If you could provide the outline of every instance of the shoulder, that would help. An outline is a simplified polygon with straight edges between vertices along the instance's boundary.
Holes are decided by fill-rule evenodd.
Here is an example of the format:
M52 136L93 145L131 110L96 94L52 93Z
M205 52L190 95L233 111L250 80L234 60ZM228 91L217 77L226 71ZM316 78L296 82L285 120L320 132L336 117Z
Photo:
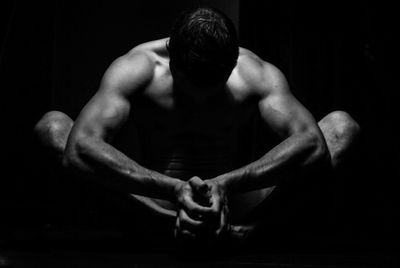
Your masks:
M162 47L165 46L166 39L161 39L138 45L125 54L119 57L113 61L106 71L102 82L108 85L112 85L112 88L117 88L129 91L144 86L152 80L156 69L158 66L163 65L163 60Z
M139 52L145 53L150 56L158 56L162 57L168 55L167 51L166 46L169 40L169 38L164 38L160 39L154 40L140 44L131 49L129 53L135 52Z
M238 76L252 93L259 96L264 96L268 95L273 92L282 91L288 90L288 85L286 79L284 75L277 67L270 63L262 59L254 53L249 50L244 48L240 48L240 53L237 66L235 68Z
M102 90L126 91L126 93L145 84L152 79L153 71L153 64L151 60L145 53L135 52L131 52L127 54L119 57L113 61L106 71L103 77L102 82Z

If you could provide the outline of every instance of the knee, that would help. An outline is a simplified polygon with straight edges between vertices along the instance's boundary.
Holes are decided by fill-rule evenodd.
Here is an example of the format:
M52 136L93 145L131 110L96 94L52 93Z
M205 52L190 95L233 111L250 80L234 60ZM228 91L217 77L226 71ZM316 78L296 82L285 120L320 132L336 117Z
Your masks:
M335 134L339 139L341 138L353 140L358 136L360 131L360 127L358 123L346 112L342 111L336 111L329 114L328 117L332 127L333 125L335 130Z
M73 123L72 119L65 114L61 112L57 111L50 111L45 114L37 123L34 128L34 132L39 139L44 143L48 143L67 132L72 128Z

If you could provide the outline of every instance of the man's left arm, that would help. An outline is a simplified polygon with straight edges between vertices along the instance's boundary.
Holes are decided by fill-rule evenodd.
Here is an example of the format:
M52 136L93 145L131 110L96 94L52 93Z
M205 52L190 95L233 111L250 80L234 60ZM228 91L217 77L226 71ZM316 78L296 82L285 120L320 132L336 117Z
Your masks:
M243 167L219 176L208 181L212 184L218 184L221 188L228 193L243 192L260 189L279 184L283 179L291 179L289 173L296 171L309 169L329 161L330 157L323 135L311 113L293 96L289 89L288 84L283 74L274 66L265 63L263 70L263 75L258 92L260 96L259 107L261 117L267 126L277 133L283 140L259 159Z
M263 73L263 78L259 83L258 94L260 95L259 110L264 123L281 137L282 141L259 159L241 168L204 181L208 189L202 195L208 199L214 219L216 228L214 232L218 236L227 226L226 214L228 209L226 197L232 194L265 188L276 185L284 180L295 179L293 174L298 174L298 171L310 169L322 164L329 163L330 157L325 140L315 120L311 114L291 93L284 75L275 67L266 63ZM191 184L192 188L200 195L200 185Z

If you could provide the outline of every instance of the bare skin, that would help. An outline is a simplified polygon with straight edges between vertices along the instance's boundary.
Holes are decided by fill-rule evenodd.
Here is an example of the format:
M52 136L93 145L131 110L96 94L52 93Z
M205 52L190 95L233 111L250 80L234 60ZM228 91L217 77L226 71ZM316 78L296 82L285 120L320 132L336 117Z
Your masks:
M168 55L165 45L168 39L162 39L140 45L115 61L105 73L99 90L84 108L75 122L62 113L54 112L44 117L36 126L36 130L46 143L57 152L66 167L71 167L91 176L95 180L129 195L160 215L176 218L176 234L187 237L196 237L204 227L211 228L212 234L218 237L224 231L229 230L235 233L248 232L240 223L247 214L266 198L280 181L291 176L286 170L307 170L326 162L335 167L358 133L358 125L344 112L331 113L317 124L310 112L300 103L291 94L283 74L274 66L264 61L248 50L241 48L237 65L226 82L208 89L195 87L177 70L171 71ZM237 145L241 142L241 134L251 130L246 127L258 112L263 122L281 138L281 142L259 159L244 165L239 158ZM139 133L143 155L142 159L132 159L111 145L112 137L131 116ZM44 135L50 121L54 123L51 138Z

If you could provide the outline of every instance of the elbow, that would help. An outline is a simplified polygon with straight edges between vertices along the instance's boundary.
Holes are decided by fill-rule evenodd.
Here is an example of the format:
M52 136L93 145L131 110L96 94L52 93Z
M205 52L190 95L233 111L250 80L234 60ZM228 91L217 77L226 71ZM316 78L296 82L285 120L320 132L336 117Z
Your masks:
M63 167L67 169L71 169L75 166L76 166L78 155L77 149L75 147L77 146L74 144L70 145L69 145L67 149L65 151L63 155L62 162Z
M308 137L309 139L309 143L311 150L311 159L312 164L319 166L324 166L329 165L330 161L331 163L330 155L326 142L322 134L322 133L316 131L316 132L309 133Z
M71 169L78 168L81 164L82 160L81 159L86 147L87 141L86 143L86 138L82 137L72 137L70 141L68 143L66 150L65 150L63 155L62 164L64 168Z
M322 139L318 142L317 151L317 162L320 163L321 163L321 165L326 167L331 165L331 156L329 152L328 147L324 138L322 136Z

